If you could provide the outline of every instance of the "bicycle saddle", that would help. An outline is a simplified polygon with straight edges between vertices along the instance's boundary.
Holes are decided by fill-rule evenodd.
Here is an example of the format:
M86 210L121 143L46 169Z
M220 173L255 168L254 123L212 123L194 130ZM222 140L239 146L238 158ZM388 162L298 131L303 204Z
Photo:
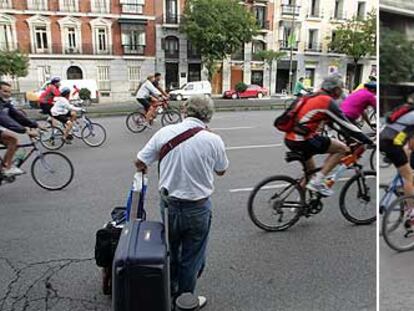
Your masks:
M291 163L289 162L298 161L303 162L305 160L304 157L303 153L294 151L288 151L290 152L286 152L286 156L285 158L286 162Z

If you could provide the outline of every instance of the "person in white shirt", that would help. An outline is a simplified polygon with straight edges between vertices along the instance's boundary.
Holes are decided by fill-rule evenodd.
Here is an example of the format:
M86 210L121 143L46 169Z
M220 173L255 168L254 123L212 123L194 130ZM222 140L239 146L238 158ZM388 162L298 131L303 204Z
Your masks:
M159 101L159 97L162 96L161 92L152 84L156 81L154 76L152 75L147 77L147 78L140 86L137 91L136 96L137 101L143 106L146 112L146 120L149 125L151 125L153 120L155 117L155 110L156 108L154 104Z
M145 172L151 164L159 159L161 148L172 139L192 128L202 128L197 134L179 144L168 153L164 157L159 165L159 189L161 193L161 212L168 205L169 219L169 237L171 256L171 292L174 299L186 292L194 292L196 285L197 278L201 273L205 263L207 242L210 229L212 212L212 204L210 198L214 190L214 174L222 176L228 168L229 162L225 150L225 146L220 136L211 132L205 124L211 120L214 108L213 101L209 98L195 96L188 100L185 107L185 118L182 123L167 126L160 129L137 155L136 166L138 171ZM199 302L202 308L207 301L205 297L199 295Z
M83 109L70 104L69 99L71 91L68 87L63 87L60 92L60 96L54 98L54 104L51 110L51 114L53 118L61 122L65 126L63 139L64 139L66 143L70 143L70 138L69 134L73 126L73 122L77 119L77 111L83 111Z

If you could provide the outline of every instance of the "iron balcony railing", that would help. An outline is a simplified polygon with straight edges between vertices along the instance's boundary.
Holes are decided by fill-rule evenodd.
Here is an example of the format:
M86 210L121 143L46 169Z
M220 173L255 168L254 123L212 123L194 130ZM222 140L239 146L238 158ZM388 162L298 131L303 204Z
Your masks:
M44 11L48 9L47 3L49 2L46 0L27 0L27 9L29 10Z
M143 14L144 6L145 5L141 4L130 2L132 3L122 3L121 6L122 13Z
M145 53L145 45L130 44L128 45L122 45L124 54L127 55L144 55Z
M300 6L296 6L285 4L284 4L281 6L282 10L282 15L289 15L293 16L294 15L298 16L300 13Z
M12 5L11 0L0 0L0 9L12 9Z
M293 50L298 50L298 47L299 41L296 41L291 44L290 43L288 40L279 40L279 45L281 50L290 50L293 46Z
M316 42L308 42L305 46L305 51L314 52L322 52L322 45L320 43Z
M45 45L42 47L35 46L31 48L31 53L34 54L74 54L97 55L113 55L113 49L112 45L101 45L97 44L94 48L94 45L90 43L84 43L75 47L63 46L60 44Z

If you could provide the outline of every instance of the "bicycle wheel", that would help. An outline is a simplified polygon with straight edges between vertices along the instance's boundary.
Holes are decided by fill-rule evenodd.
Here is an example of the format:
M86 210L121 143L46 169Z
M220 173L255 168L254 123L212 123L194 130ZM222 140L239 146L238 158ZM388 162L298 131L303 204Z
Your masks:
M374 148L371 153L370 158L370 166L371 170L376 171L376 148Z
M266 231L283 231L294 225L299 219L302 213L305 202L305 193L296 180L287 176L272 176L262 181L254 188L249 197L248 202L248 213L250 218L256 226Z
M37 156L32 163L31 168L31 174L34 181L41 187L47 190L54 191L60 190L65 188L72 181L74 174L74 169L72 164L70 160L64 155L58 152L48 151Z
M101 124L97 123L91 122L82 129L81 134L82 139L88 146L93 147L98 147L102 145L105 142L106 138L106 131L104 127Z
M414 196L405 196L395 199L386 210L383 217L382 226L382 233L384 240L389 247L399 252L413 250L414 248L414 224L408 215L414 207Z
M40 134L40 142L43 147L49 150L57 150L61 148L64 144L65 143L63 137L64 136L63 132L60 128L48 126L47 131L41 131Z
M146 119L144 114L140 112L136 111L138 112L133 112L128 115L126 121L126 125L129 130L134 133L139 133L146 129L146 122L145 124Z
M345 219L357 225L367 225L373 223L376 219L377 210L376 203L376 171L365 171L355 175L347 181L341 191L339 201L340 210Z
M181 113L178 111L174 109L168 108L163 113L161 118L161 122L162 126L165 126L170 124L174 124L178 123L182 121Z

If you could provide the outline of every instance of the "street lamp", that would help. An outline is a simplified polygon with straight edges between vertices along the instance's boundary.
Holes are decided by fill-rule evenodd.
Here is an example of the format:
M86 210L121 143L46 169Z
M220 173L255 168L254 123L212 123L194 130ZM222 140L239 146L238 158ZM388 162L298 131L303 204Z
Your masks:
M294 49L293 42L295 30L296 3L296 0L293 0L292 6L293 8L292 13L293 11L292 25L291 29L292 33L291 32L290 54L289 73L289 79L288 90L288 94L292 94L293 88L292 89L293 79L293 51Z

